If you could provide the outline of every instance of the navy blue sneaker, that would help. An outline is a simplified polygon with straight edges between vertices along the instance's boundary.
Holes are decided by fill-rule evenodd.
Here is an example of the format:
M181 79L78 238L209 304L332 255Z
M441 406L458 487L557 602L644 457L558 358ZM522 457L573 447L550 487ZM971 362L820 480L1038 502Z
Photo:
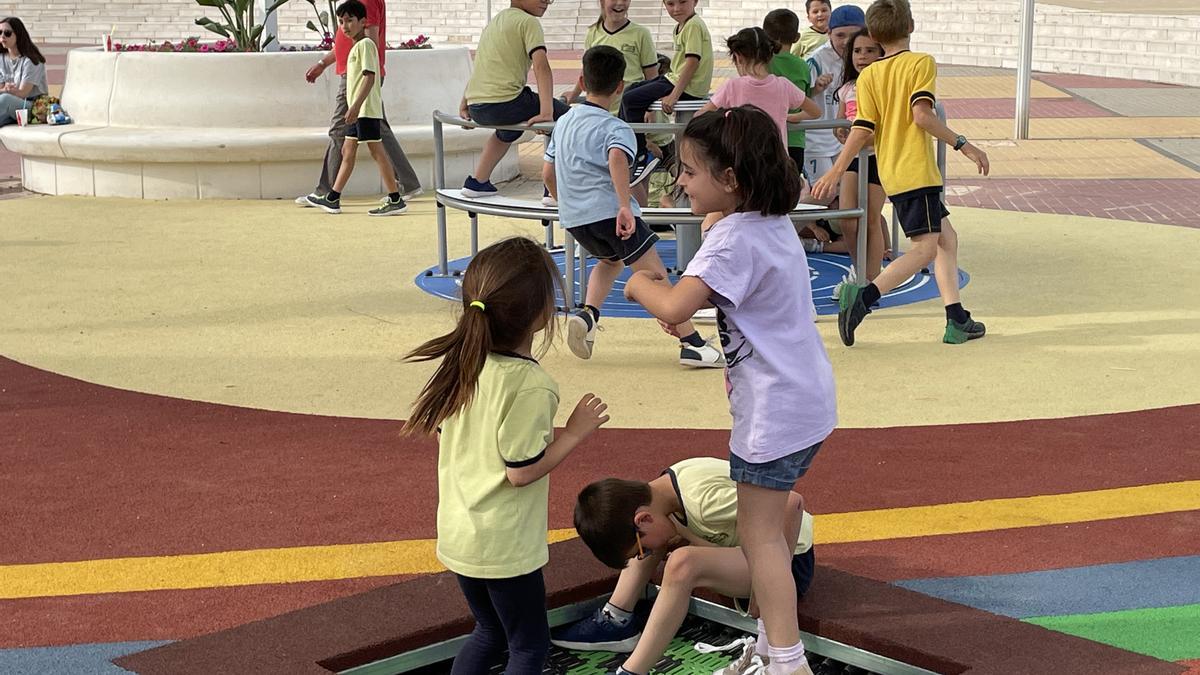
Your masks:
M632 618L627 625L621 626L615 620L604 608L599 608L593 616L556 629L552 633L551 643L561 648L582 651L604 651L622 653L629 653L633 651L641 635L641 631L636 618Z
M468 175L460 192L464 196L470 198L476 198L494 196L498 194L497 188L489 181L478 182L473 176Z
M639 157L632 170L631 175L630 187L634 187L648 178L661 162L660 158L651 153L646 152L643 156Z

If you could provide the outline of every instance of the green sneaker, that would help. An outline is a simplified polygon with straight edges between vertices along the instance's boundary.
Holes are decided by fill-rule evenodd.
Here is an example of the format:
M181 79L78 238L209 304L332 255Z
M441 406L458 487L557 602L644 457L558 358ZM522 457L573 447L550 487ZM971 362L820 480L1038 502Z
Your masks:
M407 211L407 206L402 198L394 202L389 199L383 202L381 206L377 208L369 210L368 213L371 216L388 216L399 215Z
M961 323L948 319L945 331L943 338L943 342L947 344L961 344L968 341L984 337L986 329L984 324L969 318L966 323Z
M844 345L851 347L854 343L854 331L861 323L870 310L866 307L861 298L863 287L853 284L848 284L841 290L838 301L839 305L838 323L839 335Z

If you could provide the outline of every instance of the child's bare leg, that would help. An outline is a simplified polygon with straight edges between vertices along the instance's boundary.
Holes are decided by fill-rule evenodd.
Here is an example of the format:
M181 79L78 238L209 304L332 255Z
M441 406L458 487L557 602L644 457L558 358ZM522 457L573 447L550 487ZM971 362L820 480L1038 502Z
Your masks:
M664 264L654 248L650 248L636 261L628 265L635 271L647 270L662 275L665 279L667 276L667 271ZM690 320L675 326L680 337L688 336L695 332L695 328Z
M957 253L958 241L956 232L947 218L943 218L941 224L942 230L937 240L938 246L934 262L935 268L935 275L940 295L945 305L950 305L960 302L957 269Z
M644 593L647 585L653 577L664 556L655 553L642 560L632 559L620 573L616 586L609 600L611 604L623 610L632 612L638 600Z
M906 252L881 271L873 282L882 295L898 286L906 280L928 266L937 257L939 233L924 233L911 238L911 246Z
M636 648L623 665L625 669L637 673L647 673L661 657L686 617L692 593L695 588L703 587L731 597L748 597L750 590L750 574L745 557L739 548L727 548L686 546L673 552L668 559L661 588ZM794 582L790 589L791 597L795 597ZM789 556L788 580L791 580Z
M395 193L399 191L395 177L395 173L390 160L381 142L368 143L369 150L379 169L383 182L387 194Z
M609 295L616 280L625 267L624 263L618 260L597 260L589 275L585 304L599 309Z
M881 209L886 196L881 187L874 185L868 185L868 224L870 228L868 235L868 257L866 268L868 280L873 280L879 275L885 250L888 248L886 228L883 223Z
M342 192L353 172L357 156L357 150L358 140L347 138L344 142L342 148L342 162L334 182L332 189L338 193Z
M745 483L737 483L738 507L737 532L750 570L754 595L767 629L769 645L777 647L790 647L800 641L796 609L797 601L795 584L791 574L791 562L792 552L789 548L784 529L787 503L790 495L789 490L774 490Z
M482 150L473 176L477 181L486 182L490 180L490 175L509 149L511 143L506 143L493 134L488 137Z

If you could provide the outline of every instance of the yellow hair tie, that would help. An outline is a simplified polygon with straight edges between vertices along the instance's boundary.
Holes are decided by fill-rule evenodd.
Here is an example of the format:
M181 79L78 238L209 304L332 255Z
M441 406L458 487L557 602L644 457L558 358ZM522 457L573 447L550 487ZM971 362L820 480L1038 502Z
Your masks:
M477 300L472 302L468 305L471 307L477 307L481 312L485 310L485 304L482 302Z

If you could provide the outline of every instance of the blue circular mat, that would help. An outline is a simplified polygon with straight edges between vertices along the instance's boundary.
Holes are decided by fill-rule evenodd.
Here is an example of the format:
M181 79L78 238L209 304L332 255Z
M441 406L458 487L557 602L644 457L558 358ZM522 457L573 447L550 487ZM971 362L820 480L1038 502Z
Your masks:
M809 254L809 273L813 296L818 313L822 315L834 315L838 312L837 303L829 297L835 285L848 273L850 266L849 256L841 254ZM451 276L438 276L436 265L416 277L415 281L418 287L433 295L451 300L459 300L460 294L461 274L466 268L470 258L460 258L449 262ZM935 280L931 273L917 275L883 297L879 305L884 308L930 300L939 296ZM623 295L624 284L630 273L627 269L618 279L603 307L604 315L609 317L650 318L649 314L637 304L626 301ZM655 246L667 269L674 268L676 258L675 240L662 240ZM552 250L552 255L561 270L565 270L565 258L562 248ZM969 275L960 269L958 273L960 289L969 282ZM672 281L678 276L671 274Z

